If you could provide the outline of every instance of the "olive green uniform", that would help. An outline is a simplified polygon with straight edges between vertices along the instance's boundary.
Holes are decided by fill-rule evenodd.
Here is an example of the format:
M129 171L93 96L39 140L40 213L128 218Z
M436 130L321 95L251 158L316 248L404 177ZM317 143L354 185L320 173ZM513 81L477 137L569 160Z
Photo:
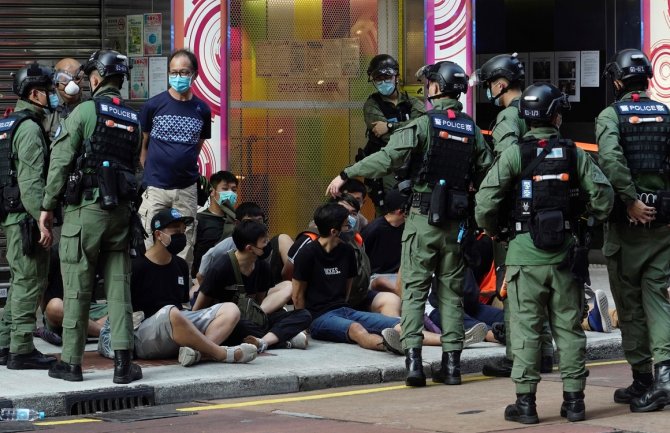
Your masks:
M78 205L66 205L59 250L64 286L63 351L61 360L70 364L81 364L86 338L90 302L93 290L94 276L98 260L104 261L103 273L105 290L109 312L113 350L133 350L132 308L130 298L130 259L128 251L129 229L131 206L129 202L120 201L118 206L111 210L102 210L98 202L99 190L96 186L92 191L92 199L83 198ZM42 206L45 210L53 210L77 157L82 153L84 141L93 135L97 119L94 100L81 103L65 120L53 143L46 191ZM119 90L104 84L95 96L120 97ZM138 140L137 147L139 153L140 144Z
M409 96L406 92L398 91L398 102L396 106L402 103L409 102L411 106L410 120L406 120L394 122L394 128L378 138L387 144L393 132L405 126L413 119L415 119L425 114L425 107L422 101L416 98ZM368 98L364 104L363 111L365 124L369 134L372 134L372 124L377 121L388 122L388 121L377 101L373 98ZM382 178L384 191L388 191L395 188L396 180L392 172ZM377 214L382 216L385 212L377 208ZM390 101L387 97L380 94L379 95L383 100Z
M574 279L569 269L561 269L559 264L563 262L573 242L572 238L568 238L561 249L555 253L535 248L529 233L520 233L510 241L506 262L507 267L508 301L511 317L511 340L514 363L511 376L516 384L516 392L520 394L535 393L540 377L538 369L541 343L540 333L547 314L553 335L560 352L560 368L564 392L578 392L584 389L586 377L585 360L586 337L581 327L583 292ZM512 145L502 152L482 183L476 197L475 217L479 225L495 236L500 218L506 218L498 213L502 203L508 199L517 182L522 170L520 149L518 145ZM587 210L598 220L606 218L613 205L613 191L608 181L598 167L581 149L577 149L577 170L580 188L588 194ZM538 139L547 138L559 132L553 127L544 127L531 130L525 136L533 136Z
M659 223L648 225L635 225L612 219L606 225L603 252L606 258L611 289L617 309L622 337L622 344L625 356L634 371L646 373L652 372L652 357L654 363L670 360L670 305L667 291L670 278L670 227ZM613 107L608 107L601 112L596 121L596 136L599 149L599 163L612 185L616 194L626 205L637 199L637 192L655 192L659 190L670 191L670 175L666 173L662 175L646 173L632 175L619 142L619 119ZM632 93L628 93L621 100L632 101ZM637 92L643 98L648 97L644 92Z
M525 120L520 117L518 106L519 97L512 99L513 105L508 106L498 113L495 124L491 132L494 145L494 151L495 155L499 155L507 148L518 143L519 139L527 133L528 129ZM510 311L507 305L507 299L503 299L506 345L506 358L512 360L512 354L510 332ZM546 322L542 334L541 342L542 356L553 356L553 347L552 338ZM494 259L497 264L505 264L506 249L500 242L494 242Z
M407 217L402 237L401 271L403 288L403 301L401 326L404 349L421 348L423 340L423 317L425 304L434 274L437 280L437 292L443 330L441 341L444 352L462 350L464 334L462 298L464 267L460 246L457 242L460 221L450 220L442 227L428 225L428 216L420 213L417 208L412 208ZM387 145L380 151L346 169L347 176L363 176L373 178L387 174L400 167L411 152L417 152L422 155L428 151L430 140L430 116L422 116L394 132ZM492 162L492 155L480 131L476 127L473 162L476 171L474 179L481 179ZM435 111L451 109L458 112L462 111L462 104L456 100L443 98L432 101ZM426 185L415 185L412 190L419 193L431 193L431 188Z
M49 251L36 244L33 255L27 256L23 254L20 222L31 216L35 222L39 221L41 202L44 194L46 167L48 163L48 146L40 125L29 118L20 123L14 133L12 144L12 152L15 156L16 175L20 192L21 201L26 211L8 214L2 224L7 239L7 255L11 276L11 286L0 326L0 348L9 347L11 353L20 354L31 353L34 349L32 333L35 327L38 299L46 287L49 263ZM40 118L44 116L43 109L20 99L16 105L15 111L30 111Z

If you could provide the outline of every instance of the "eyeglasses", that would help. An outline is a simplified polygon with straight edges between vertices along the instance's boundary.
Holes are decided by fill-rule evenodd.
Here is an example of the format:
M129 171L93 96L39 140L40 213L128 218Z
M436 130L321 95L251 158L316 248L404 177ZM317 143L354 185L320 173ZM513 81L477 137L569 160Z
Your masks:
M374 85L375 84L379 84L383 83L392 84L394 83L394 77L390 77L392 78L377 78L373 80Z
M170 71L169 73L169 77L173 78L180 77L187 78L192 76L193 75L193 71L185 69L184 70L176 71Z

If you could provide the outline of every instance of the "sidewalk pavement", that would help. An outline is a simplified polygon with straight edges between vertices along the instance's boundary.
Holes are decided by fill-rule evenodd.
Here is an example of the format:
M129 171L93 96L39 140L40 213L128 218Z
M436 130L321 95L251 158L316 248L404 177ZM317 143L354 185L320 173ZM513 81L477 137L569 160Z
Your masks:
M202 363L185 369L175 361L138 361L143 368L144 378L129 385L112 384L113 362L95 354L96 345L88 345L83 365L84 382L68 382L50 378L45 371L19 371L0 368L0 408L11 403L15 407L26 407L46 412L47 417L71 415L72 397L83 400L101 398L98 393L108 391L128 393L143 391L153 395L153 403L157 405L205 400L306 391L343 386L370 384L404 380L405 369L403 357L383 352L364 350L355 345L330 343L311 340L307 350L290 349L268 351L249 364ZM589 360L622 358L621 337L618 329L609 334L587 332L587 356ZM483 364L504 358L504 346L486 342L473 345L462 352L462 373L480 372ZM440 367L441 349L437 347L425 347L423 352L424 368L429 376ZM605 267L596 265L591 268L593 288L606 290L610 299ZM60 349L36 338L37 348L46 353L57 353Z

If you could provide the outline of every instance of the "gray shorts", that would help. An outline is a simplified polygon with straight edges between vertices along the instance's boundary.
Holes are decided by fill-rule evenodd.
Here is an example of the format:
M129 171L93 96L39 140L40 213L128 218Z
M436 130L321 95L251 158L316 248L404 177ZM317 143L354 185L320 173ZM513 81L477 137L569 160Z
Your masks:
M179 346L173 341L172 334L172 327L169 318L170 310L177 307L170 305L162 308L153 315L142 322L139 327L134 333L134 338L135 352L138 358L145 359L165 359L174 358L178 356ZM206 330L215 318L218 311L222 304L217 304L206 309L195 311L183 310L179 312L187 319L194 324L197 329L204 334Z

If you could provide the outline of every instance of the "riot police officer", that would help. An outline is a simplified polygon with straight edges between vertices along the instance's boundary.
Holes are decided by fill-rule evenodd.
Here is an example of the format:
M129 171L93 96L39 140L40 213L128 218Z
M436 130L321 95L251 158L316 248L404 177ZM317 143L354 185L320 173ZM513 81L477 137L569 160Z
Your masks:
M119 90L130 71L126 57L113 50L99 50L92 54L83 69L90 82L93 99L82 103L63 122L53 144L47 186L43 201L40 227L45 233L50 230L54 209L62 190L65 190L64 200L66 204L59 251L64 282L63 350L61 360L50 369L49 376L70 381L83 381L81 366L95 271L98 261L103 261L104 286L109 310L113 347L115 355L114 383L129 383L142 377L141 367L130 362L133 343L132 311L129 285L130 261L128 249L131 202L137 193L134 172L134 162L139 153L141 137L137 113L122 103Z
M498 55L486 61L477 72L477 82L486 89L487 99L496 106L504 107L498 114L491 132L494 148L494 152L497 156L506 148L518 142L528 130L526 123L519 115L519 100L525 85L525 73L524 66L517 57L517 53ZM487 376L507 377L511 376L512 362L509 309L506 298L503 299L506 342L506 357L500 364L485 364L481 373ZM542 356L540 369L542 373L550 373L553 368L553 347L551 335L545 326L542 337ZM504 266L506 250L502 242L494 242L494 263Z
M387 146L380 151L345 169L328 187L328 192L334 196L345 179L352 176L378 177L392 172L410 156L410 177L414 182L411 207L408 213L402 238L401 272L403 289L402 319L401 324L407 371L406 384L410 386L425 386L426 380L423 370L421 353L424 308L434 273L437 283L437 291L443 331L441 338L443 353L441 368L433 377L433 381L452 385L461 384L460 357L464 339L462 297L464 266L459 243L465 229L469 214L469 192L472 184L477 185L491 164L492 155L479 129L471 118L461 111L463 107L457 98L467 91L468 77L460 66L450 61L444 61L422 67L417 73L417 78L426 80L426 94L434 109L397 130L391 137Z
M564 400L560 413L571 422L585 419L584 390L586 378L585 359L586 338L581 326L583 293L565 262L572 258L570 251L574 244L573 231L581 214L581 191L588 212L597 219L605 219L613 204L613 192L607 180L591 158L569 140L561 139L558 131L562 110L568 107L567 96L550 84L537 84L528 87L522 94L519 108L530 129L519 143L504 150L484 179L476 196L475 216L478 224L495 237L501 224L509 215L501 215L500 208L513 208L509 224L512 235L506 259L506 280L508 288L514 366L511 376L516 385L517 401L505 409L505 419L528 424L539 423L535 403L536 386L540 379L538 364L540 357L540 334L546 311L560 354L560 366Z
M624 354L632 370L633 382L629 387L615 390L614 402L629 403L633 412L657 411L670 402L670 308L667 289L670 276L670 167L670 113L667 106L649 98L646 91L652 72L651 64L645 54L635 49L623 49L605 69L605 75L612 81L617 101L602 111L596 120L596 135L599 148L599 161L616 194L616 204L606 228L603 252L606 257L611 289L619 314ZM654 362L655 380L652 374L652 357Z
M19 97L14 113L8 117L0 120L0 217L7 241L7 258L11 273L11 287L0 327L0 363L10 369L48 369L57 359L41 354L33 345L33 331L36 319L35 313L39 298L46 286L49 263L49 250L38 246L38 229L37 224L45 185L48 160L48 139L41 125L46 113L51 111L59 104L52 85L53 70L36 62L19 70L13 77L13 91ZM46 237L43 242L51 241Z
M411 120L425 114L424 104L418 99L410 96L405 92L399 90L399 64L393 57L387 54L379 54L372 58L367 70L368 81L373 83L376 91L369 96L364 105L363 111L368 141L364 149L365 155L370 155L378 151L387 144L392 133L405 125ZM395 177L391 174L381 179L366 179L366 184L369 189L371 197L379 213L385 192L395 187Z

